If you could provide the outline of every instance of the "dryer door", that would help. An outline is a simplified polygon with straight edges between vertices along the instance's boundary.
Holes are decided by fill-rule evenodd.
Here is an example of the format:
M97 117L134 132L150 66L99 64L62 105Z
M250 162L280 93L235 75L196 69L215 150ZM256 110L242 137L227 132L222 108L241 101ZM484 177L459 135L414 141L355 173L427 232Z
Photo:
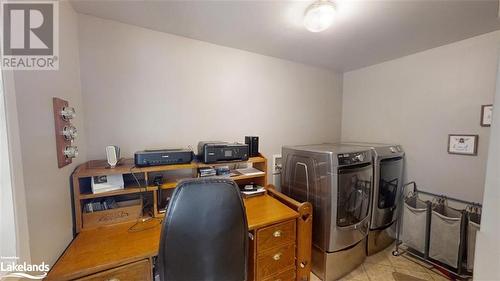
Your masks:
M373 229L383 227L392 223L396 219L397 211L397 199L399 196L401 191L403 171L403 157L396 157L394 158L388 158L380 160L378 191L374 205L374 217L371 228Z

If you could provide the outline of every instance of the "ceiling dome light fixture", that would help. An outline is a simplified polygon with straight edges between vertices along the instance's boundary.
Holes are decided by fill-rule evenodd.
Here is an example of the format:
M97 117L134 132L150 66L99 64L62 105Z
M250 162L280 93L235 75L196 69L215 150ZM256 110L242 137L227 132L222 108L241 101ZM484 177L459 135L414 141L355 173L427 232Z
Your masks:
M304 17L304 25L309 31L314 32L320 32L326 30L333 22L335 14L335 7L334 3L327 0L318 0L312 4L306 9Z

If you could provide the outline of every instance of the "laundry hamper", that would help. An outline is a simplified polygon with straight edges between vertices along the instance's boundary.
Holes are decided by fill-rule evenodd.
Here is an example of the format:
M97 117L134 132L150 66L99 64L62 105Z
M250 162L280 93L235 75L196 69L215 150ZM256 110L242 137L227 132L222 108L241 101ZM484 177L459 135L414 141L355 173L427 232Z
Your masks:
M471 271L473 270L474 262L475 245L476 239L476 234L480 227L480 223L481 217L480 213L475 212L477 213L468 212L467 236L467 270Z
M405 198L403 211L402 230L402 241L409 247L419 252L422 256L426 257L428 253L428 240L429 230L430 208L430 203L422 201L415 195Z
M445 203L440 203L433 206L432 211L430 233L429 257L451 267L457 271L461 271L464 252L465 238L465 213L449 207Z

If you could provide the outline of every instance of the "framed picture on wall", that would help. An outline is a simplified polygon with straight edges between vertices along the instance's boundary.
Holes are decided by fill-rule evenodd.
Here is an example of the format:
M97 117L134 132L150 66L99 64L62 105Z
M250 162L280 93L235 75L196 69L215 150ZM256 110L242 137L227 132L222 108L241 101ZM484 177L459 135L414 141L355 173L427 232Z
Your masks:
M477 155L478 144L478 140L479 136L477 135L460 135L450 134L448 137L448 154L470 155L474 156Z
M481 108L481 126L484 127L489 127L491 126L492 118L493 105L489 104L491 105L482 105Z

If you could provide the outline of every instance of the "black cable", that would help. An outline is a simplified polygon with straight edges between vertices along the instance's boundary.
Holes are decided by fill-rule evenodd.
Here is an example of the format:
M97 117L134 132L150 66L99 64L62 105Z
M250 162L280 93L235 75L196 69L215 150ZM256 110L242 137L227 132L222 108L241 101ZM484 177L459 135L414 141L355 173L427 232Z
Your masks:
M155 218L153 214L150 215L152 216L148 218L144 218L144 214L146 205L144 202L144 198L143 193L144 192L147 191L147 187L144 187L144 191L142 186L140 182L133 171L135 167L135 166L130 168L130 172L137 184L139 189L140 193L139 193L142 206L141 211L141 213L142 217L137 219L136 223L129 228L128 231L131 232L136 232L151 229L157 226L156 223L154 226L146 228L136 229L134 228L141 223L144 223L153 220L157 219L161 225L162 219ZM159 185L158 188L162 188Z
M134 167L131 167L130 170L131 175L132 175L136 182L139 188L140 194L141 203L143 206L142 205L141 215L144 216L145 205L143 199L143 193L142 186L140 182L133 171L132 171ZM144 187L144 191L147 191L147 189L148 188Z

